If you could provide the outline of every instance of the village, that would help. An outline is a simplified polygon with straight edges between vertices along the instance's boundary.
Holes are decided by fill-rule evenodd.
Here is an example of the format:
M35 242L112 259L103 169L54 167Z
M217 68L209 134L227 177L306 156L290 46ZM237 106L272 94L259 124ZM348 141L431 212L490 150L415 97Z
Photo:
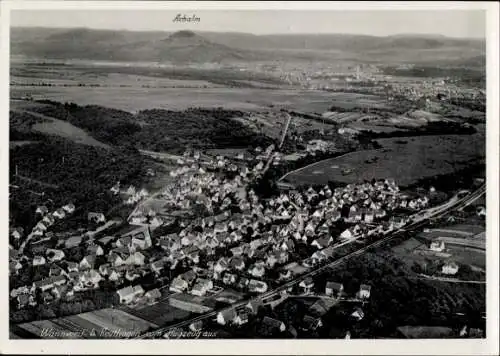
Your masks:
M155 194L132 186L122 190L119 183L109 189L114 194L120 194L125 204L136 206L127 222L114 218L108 219L101 213L88 213L88 226L77 231L52 233L51 227L74 213L76 206L70 203L50 213L45 206L38 206L36 213L40 220L27 236L21 227L10 231L19 242L18 246L9 248L11 275L22 276L28 270L36 270L36 279L19 278L19 284L11 287L11 302L19 309L77 300L79 293L102 289L105 284L114 292L111 304L136 308L168 299L169 306L198 313L214 310L216 300L231 304L248 296L262 294L331 259L339 248L384 235L407 224L410 215L428 207L430 199L424 194L412 196L401 192L393 178L335 188L324 186L282 191L276 197L261 199L252 187L270 165L280 161L281 157L271 146L264 150L259 148L248 154L241 152L229 157L218 155L211 158L197 151L187 151L178 161L179 168L170 172L174 182ZM300 282L300 294L312 294L314 283L310 278ZM324 294L330 296L341 289L336 281L331 281ZM360 285L360 293L369 295L370 285ZM155 281L141 284L145 279ZM238 314L233 318L245 318ZM221 324L227 324L226 316Z

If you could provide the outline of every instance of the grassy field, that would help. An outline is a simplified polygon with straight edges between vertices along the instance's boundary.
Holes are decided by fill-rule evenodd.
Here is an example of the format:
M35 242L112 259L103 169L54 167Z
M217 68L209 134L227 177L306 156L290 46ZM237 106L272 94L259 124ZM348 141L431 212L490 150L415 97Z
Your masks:
M352 183L375 179L381 179L389 177L396 179L397 183L402 186L407 186L415 183L420 179L438 175L452 173L484 158L485 154L485 144L484 135L478 134L467 136L450 135L444 136L423 136L406 138L402 144L400 139L383 139L377 140L383 148L375 150L359 151L335 158L322 161L290 173L282 179L295 184L325 184L331 181L346 183ZM342 174L345 169L351 170L350 174Z
M180 309L174 307L169 304L168 300L164 300L155 304L138 309L133 309L125 307L121 309L126 310L127 314L131 314L141 319L154 324L163 326L164 325L189 318L192 314L187 311Z
M39 123L34 125L33 128L34 131L50 135L54 135L73 140L76 143L90 145L99 147L108 148L107 144L100 142L93 138L83 130L67 122L61 120L53 119L49 122Z
M25 122L13 123L14 126L25 130L29 130L44 134L58 136L70 140L76 143L88 145L105 148L109 148L109 146L99 141L92 137L84 130L75 126L68 122L44 115L31 110L48 105L22 100L10 100L11 111L11 116L14 115L18 118L17 121L25 118Z
M204 107L208 108L221 107L234 110L269 110L270 106L310 112L323 112L328 110L333 103L341 103L345 100L344 96L337 98L341 93L330 93L318 91L302 90L274 89L229 88L153 88L145 89L139 86L133 87L45 87L35 86L31 87L17 86L11 86L11 97L15 98L30 95L39 99L47 99L65 102L74 102L80 105L90 105L111 106L115 108L132 112L147 109L155 108L177 110L182 110L192 107ZM359 94L348 94L354 101Z
M108 308L57 319L49 320L36 321L19 325L19 327L35 335L45 338L71 339L82 338L115 338L124 337L131 333L143 332L152 327L158 327L156 325L120 310Z

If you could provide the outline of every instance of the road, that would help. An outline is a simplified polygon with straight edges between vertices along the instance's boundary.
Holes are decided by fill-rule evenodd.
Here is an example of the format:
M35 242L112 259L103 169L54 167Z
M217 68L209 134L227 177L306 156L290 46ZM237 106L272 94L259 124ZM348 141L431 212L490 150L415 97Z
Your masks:
M428 275L420 274L414 278L418 279L422 279L438 281L445 282L455 283L476 284L486 284L486 281L468 280L462 280L453 278L443 277L430 276Z
M232 309L238 309L243 307L251 301L270 298L294 286L309 277L313 277L345 262L352 257L360 255L364 253L368 250L382 245L390 240L402 235L408 231L415 230L424 226L429 223L430 219L436 219L442 217L452 210L461 208L464 204L467 205L478 198L485 193L485 183L480 188L462 199L455 199L453 204L446 204L438 208L433 209L433 214L428 214L416 221L404 226L404 228L399 229L381 239L358 250L306 273L272 290L254 297L231 305L231 306L203 314L191 319L147 333L135 338L138 339L145 339L157 337L161 337L170 330L178 329L189 326L192 323L215 317L218 313Z

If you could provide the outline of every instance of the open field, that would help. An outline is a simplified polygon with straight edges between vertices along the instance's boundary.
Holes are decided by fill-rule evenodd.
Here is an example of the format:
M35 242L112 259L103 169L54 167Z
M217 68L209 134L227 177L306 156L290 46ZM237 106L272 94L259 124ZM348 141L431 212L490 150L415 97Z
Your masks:
M33 128L34 131L50 135L54 135L73 140L76 143L108 148L107 145L100 142L93 138L89 135L83 130L67 122L57 119L53 119L49 122L39 123L34 125Z
M62 318L48 320L36 321L19 325L20 328L43 338L61 338L65 339L88 338L96 337L103 338L114 338L127 336L127 333L135 333L142 332L151 327L156 327L156 325L120 310L109 308Z
M44 134L57 136L74 141L76 143L88 145L105 148L109 148L109 146L99 141L92 137L84 130L75 126L68 122L32 111L30 110L48 105L45 104L35 103L24 100L10 100L10 104L12 112L21 119L25 117L27 121L32 120L37 120L26 129ZM23 127L16 124L16 126Z
M146 90L140 86L136 87L106 88L100 87L96 88L88 87L33 87L11 86L11 97L16 98L31 95L37 99L47 99L64 102L74 102L80 105L90 105L111 106L115 108L132 112L154 108L159 109L182 110L192 107L205 107L209 108L222 107L228 110L268 110L271 105L277 108L283 108L320 113L326 111L335 103L341 105L347 95L351 106L358 97L362 98L361 94L331 93L319 91L279 89L223 88L208 88L204 89L192 88L150 88Z
M80 318L87 320L95 324L104 329L119 329L135 331L136 330L145 330L150 327L156 327L156 325L120 310L116 309L105 309L79 315Z
M395 179L400 186L408 186L423 178L431 177L441 174L449 174L484 159L485 154L484 141L484 135L477 134L466 136L451 135L441 136L423 136L406 138L405 143L401 144L401 139L383 139L377 140L383 148L375 150L358 151L334 158L318 162L287 174L281 179L294 184L325 184L331 181L343 183L351 183L391 177ZM344 174L346 169L350 170L350 174Z
M126 307L120 308L128 313L148 322L158 325L164 325L189 318L192 314L187 311L173 307L174 306L170 305L168 299L165 299L155 304L143 307L139 309L133 309Z

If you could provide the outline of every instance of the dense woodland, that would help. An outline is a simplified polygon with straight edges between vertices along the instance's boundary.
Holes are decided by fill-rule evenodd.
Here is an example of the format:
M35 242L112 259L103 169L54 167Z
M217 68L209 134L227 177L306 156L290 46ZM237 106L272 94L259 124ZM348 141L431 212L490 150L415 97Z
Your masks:
M273 141L266 136L258 134L244 125L232 119L243 115L240 111L195 108L182 111L174 111L158 109L140 111L135 115L125 111L97 106L79 106L73 103L62 104L51 101L41 101L51 106L39 108L38 112L64 120L68 121L72 124L85 130L98 140L111 145L130 146L149 150L166 151L177 153L183 152L186 146L206 148L251 147L269 145Z
M112 151L96 147L77 144L67 140L48 136L43 141L36 144L20 146L10 149L10 168L17 167L20 178L14 175L15 171L11 168L10 177L11 184L21 183L22 189L11 189L10 212L13 226L22 226L26 228L34 225L35 211L38 204L45 204L52 209L58 208L65 204L73 202L85 218L88 211L100 211L105 212L113 206L119 203L118 198L112 197L108 190L119 180L124 184L139 184L146 174L145 159L135 151L124 148L118 148Z

